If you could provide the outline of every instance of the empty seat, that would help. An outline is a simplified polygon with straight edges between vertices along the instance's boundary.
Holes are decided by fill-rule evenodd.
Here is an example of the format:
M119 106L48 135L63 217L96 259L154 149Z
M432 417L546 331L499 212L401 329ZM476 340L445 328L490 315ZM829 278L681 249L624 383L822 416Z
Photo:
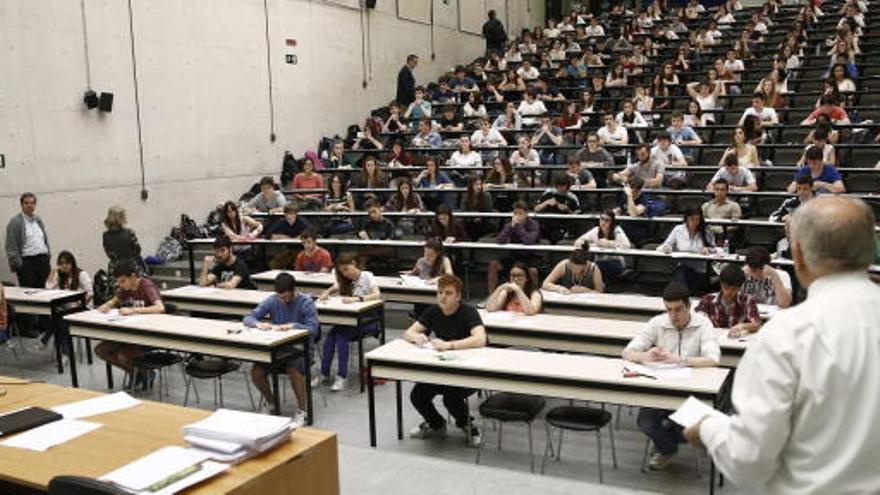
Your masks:
M599 472L599 482L603 483L601 429L610 423L612 417L611 413L603 409L575 406L560 406L549 411L545 418L545 422L547 430L547 442L540 472L544 473L548 453L553 453L552 438L552 428L556 428L561 430L558 444L556 449L557 461L561 458L562 435L565 430L580 432L588 432L595 431L597 440L597 461ZM613 466L617 468L616 453L613 434L613 428L607 428L610 434Z
M850 172L845 175L845 184L848 191L854 193L876 193L880 192L880 173L870 172Z
M501 392L492 395L479 406L479 411L482 418L497 421L498 425L498 450L501 451L503 424L507 422L520 422L527 424L530 462L531 471L534 472L533 444L532 439L532 423L545 406L545 400L540 397L511 393ZM476 463L480 463L484 442L482 442L477 452Z

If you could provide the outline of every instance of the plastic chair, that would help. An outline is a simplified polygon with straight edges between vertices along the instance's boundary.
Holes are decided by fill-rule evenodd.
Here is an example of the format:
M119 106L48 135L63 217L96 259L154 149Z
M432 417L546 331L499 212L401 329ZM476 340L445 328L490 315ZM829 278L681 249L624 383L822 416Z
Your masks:
M56 476L49 482L48 489L48 495L121 495L128 493L107 483L88 478L76 476Z
M530 462L530 469L534 473L534 463L532 433L532 423L545 406L544 398L519 394L502 392L492 395L479 406L479 411L484 423L488 419L498 422L498 450L501 451L503 424L507 422L522 422L527 425ZM479 465L483 449L483 443L481 443L476 456L476 463Z
M553 452L552 439L552 427L561 429L559 443L556 449L556 457L558 461L561 457L562 433L566 430L584 432L596 431L599 477L600 485L603 481L601 429L610 423L612 416L610 412L600 409L581 406L573 406L569 405L556 407L548 412L545 418L545 424L547 432L547 442L541 466L541 473L544 473L547 455ZM608 428L610 435L612 451L613 467L617 468L616 452L613 433L613 428Z

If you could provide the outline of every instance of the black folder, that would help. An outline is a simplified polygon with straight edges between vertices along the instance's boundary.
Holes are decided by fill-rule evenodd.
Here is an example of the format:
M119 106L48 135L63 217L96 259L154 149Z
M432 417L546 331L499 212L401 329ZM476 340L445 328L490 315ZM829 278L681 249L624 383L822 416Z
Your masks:
M11 435L19 432L24 431L56 421L63 419L63 416L53 411L37 407L30 407L16 411L0 416L0 437Z

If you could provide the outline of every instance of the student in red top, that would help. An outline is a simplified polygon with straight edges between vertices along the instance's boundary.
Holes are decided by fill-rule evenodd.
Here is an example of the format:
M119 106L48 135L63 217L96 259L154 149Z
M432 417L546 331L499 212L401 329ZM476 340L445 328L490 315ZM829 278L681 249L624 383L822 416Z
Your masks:
M300 236L303 245L303 249L297 256L295 260L295 270L309 272L320 272L329 273L333 267L333 262L330 253L316 244L316 233L314 229L307 229Z
M719 275L721 291L704 295L696 308L697 312L704 313L716 328L729 329L729 338L736 338L751 333L757 332L761 326L761 322L755 299L741 290L745 280L745 275L741 267L733 264L726 264Z
M315 171L316 167L312 158L307 157L303 159L303 171L295 175L292 182L292 189L310 189L321 190L325 187L322 175ZM301 210L311 207L321 207L323 200L323 193L317 193L315 194L295 194L294 199Z
M489 298L486 307L487 311L509 311L523 313L527 315L533 315L542 312L542 295L535 282L529 274L529 268L523 261L517 261L512 266L510 273L510 282L498 286Z
M8 317L7 308L2 282L0 282L0 343L4 343L8 341L9 336L8 329Z
M813 125L820 115L827 115L833 124L850 124L849 118L843 107L839 105L837 96L825 94L820 97L820 105L801 122L801 125Z
M117 293L113 298L96 309L104 314L116 308L121 316L145 314L160 314L166 312L161 300L159 291L156 286L149 278L140 276L138 268L132 260L123 260L116 267L114 274L117 280ZM134 373L133 359L137 356L144 353L144 347L120 342L103 341L95 347L95 353L107 362L120 368L130 376ZM141 383L146 390L156 372L151 372L149 379L144 373L134 378L136 383Z

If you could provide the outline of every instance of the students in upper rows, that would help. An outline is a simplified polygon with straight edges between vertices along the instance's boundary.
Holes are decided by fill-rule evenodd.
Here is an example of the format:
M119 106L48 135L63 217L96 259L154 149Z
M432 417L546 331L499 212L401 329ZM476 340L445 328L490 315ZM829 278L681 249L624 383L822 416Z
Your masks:
M663 363L694 367L719 366L721 351L712 324L706 316L692 311L690 303L690 292L681 284L671 283L665 289L662 297L666 312L652 318L638 335L627 345L622 354L623 359L638 363ZM671 458L677 453L679 444L684 443L681 427L669 421L668 417L673 411L646 407L639 410L637 420L638 428L652 440L654 453L649 460L648 467L653 470L666 470Z
M715 252L715 242L714 233L707 227L701 208L690 207L685 210L682 223L674 227L664 242L656 249L667 254L674 252L685 252L705 255ZM681 260L675 271L674 280L687 288L693 293L703 293L708 283L707 266L706 262L702 260Z
M745 274L745 279L741 291L753 297L758 304L774 305L784 309L792 304L792 292L791 277L787 271L770 266L770 254L766 248L759 246L753 246L747 250L745 257L745 264L742 269Z
M289 273L283 272L277 275L274 282L274 293L265 299L242 320L246 327L258 327L280 331L303 329L309 331L309 338L314 342L320 336L320 326L316 306L312 298L297 291L295 277ZM252 381L263 396L267 404L272 404L274 400L267 376L271 374L286 373L290 380L298 405L293 417L294 423L301 426L305 421L305 412L308 407L308 398L305 385L304 373L311 360L311 356L305 356L301 353L294 353L273 367L260 363L255 363L251 370ZM269 321L263 321L268 317Z
M436 210L435 215L428 228L426 235L428 239L436 239L444 243L451 243L464 241L468 241L468 234L463 224L455 220L452 210L445 205L439 205Z
M302 232L312 227L309 222L303 218L299 217L297 209L293 202L284 206L284 217L273 225L268 232L268 236L270 240L298 239Z
M327 300L330 296L339 294L343 303L371 301L380 299L380 290L371 272L360 269L354 256L348 253L338 256L334 271L335 281L333 285L320 294L320 300ZM348 373L349 342L361 335L375 333L378 329L378 321L358 327L337 325L331 328L325 337L323 348L320 374L312 385L320 385L322 379L329 382L330 378L331 367L335 353L338 359L336 378L332 381L331 390L336 391L344 390Z
M243 208L243 212L249 214L257 211L267 213L271 212L274 213L279 212L288 202L281 192L275 189L275 184L272 178L267 176L260 179L260 193L255 196L246 203Z
M721 292L704 294L695 310L705 314L716 328L727 329L729 338L737 338L758 331L762 325L755 298L741 290L745 280L745 276L741 267L729 263L723 267L719 276Z
M486 308L488 312L501 311L509 311L522 313L526 315L533 315L541 312L543 301L541 292L538 288L535 280L531 278L528 265L518 260L511 267L509 273L509 282L499 285L491 294L486 304Z
M232 249L232 241L224 236L218 236L213 243L214 256L205 256L199 281L200 286L214 286L225 289L257 289L250 279L250 271L244 259L235 255Z
M499 244L505 244L512 243L516 244L533 245L538 243L540 235L540 225L536 219L528 217L528 208L525 202L517 201L513 207L512 217L510 222L504 225L497 238ZM487 271L488 289L494 291L498 283L498 276L502 268L509 267L516 261L532 261L537 258L536 254L515 250L510 250L507 256L503 261L495 260L490 261ZM537 277L535 269L535 277Z
M591 260L592 256L588 245L583 248L578 248L571 252L568 259L558 262L542 283L542 289L565 294L572 293L597 292L604 292L604 284L601 271L595 263Z
M636 148L636 161L626 166L622 171L611 174L611 180L619 184L624 183L634 177L638 177L644 181L644 187L651 188L658 188L662 187L665 170L665 164L658 161L655 162L651 157L651 148L646 144L639 144Z
M328 273L333 267L332 257L328 251L317 244L316 240L317 232L313 229L307 229L301 234L300 238L302 242L303 248L297 255L295 261L295 270L299 271Z
M746 167L741 166L734 154L726 154L722 160L722 165L712 178L706 188L708 190L714 190L714 184L719 180L724 179L730 190L736 192L740 192L745 191L752 192L757 190L757 183L753 173Z
M423 250L423 256L417 260L414 266L407 274L416 276L426 281L435 283L440 276L445 275L454 275L453 269L450 259L444 253L443 243L435 237L426 241Z
M221 225L225 236L233 241L248 241L258 239L264 228L262 223L257 221L250 217L240 213L238 205L232 201L227 201L222 208L222 214ZM233 251L237 254L244 254L250 252L250 245L246 244L241 244L237 245L233 245Z
M430 343L435 351L450 351L484 347L487 343L487 335L479 314L475 308L461 301L463 285L462 281L453 275L442 275L438 281L437 294L437 305L430 307L423 312L417 321L406 330L404 337L408 342L421 346ZM424 420L409 432L412 438L431 438L446 436L446 420L439 413L433 403L435 397L441 394L445 406L455 422L455 426L463 430L469 446L480 446L481 436L470 415L467 400L476 390L453 386L422 383L415 383L409 399Z
M775 222L787 222L792 213L801 205L813 199L815 195L813 188L813 178L809 175L801 175L796 178L794 191L797 195L785 199L780 206L770 214L769 220Z
M794 192L797 186L797 178L801 176L810 176L813 180L813 191L819 193L831 193L838 194L846 192L842 177L837 168L832 165L823 164L823 150L814 145L805 151L805 158L806 164L796 172L792 181L787 188L788 192Z
M97 308L101 313L106 313L113 309L118 309L120 315L125 316L143 314L158 314L166 312L159 291L151 279L141 275L133 260L124 260L117 265L113 275L116 279L117 290L115 295L108 301ZM104 341L96 346L95 351L96 355L113 365L121 369L131 377L135 384L139 384L146 388L151 384L155 374L154 370L148 375L142 372L134 377L134 358L144 353L144 348L138 345L108 341Z
M607 209L602 212L599 217L599 224L575 240L574 247L588 249L591 245L608 249L631 249L631 242L622 228L616 224L616 216L613 210ZM623 272L625 264L624 257L602 254L596 256L596 264L605 278L612 279L617 277Z

